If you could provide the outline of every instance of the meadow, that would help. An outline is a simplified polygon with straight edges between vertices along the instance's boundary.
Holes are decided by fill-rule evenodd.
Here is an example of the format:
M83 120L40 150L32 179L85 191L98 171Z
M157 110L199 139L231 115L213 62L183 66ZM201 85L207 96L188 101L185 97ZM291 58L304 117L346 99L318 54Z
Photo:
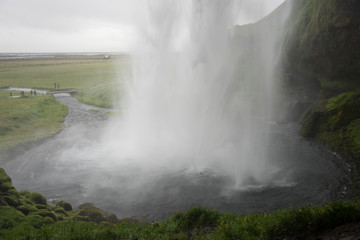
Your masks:
M0 88L10 87L25 88L50 89L54 89L54 83L59 84L60 89L84 89L93 87L100 84L123 81L122 80L130 75L130 66L131 62L129 56L117 56L107 59L101 56L60 56L52 58L44 58L0 60Z
M109 59L105 59L103 55L97 56L58 56L51 58L13 59L0 60L0 89L11 87L18 88L26 88L54 90L54 83L59 84L60 88L55 90L74 89L80 91L73 94L80 102L92 105L103 107L113 107L115 102L119 102L122 83L125 79L131 78L131 61L130 57L125 55L113 56ZM9 98L9 92L5 91L0 91L0 150L8 150L22 143L39 140L52 136L60 131L64 127L63 123L68 111L66 107L57 102L52 95L34 97L26 93L26 97L22 98L15 98L15 96L20 96L20 92L12 92L14 98Z
M38 140L52 136L60 131L64 127L63 122L68 112L68 108L56 101L56 99L51 95L33 97L29 96L16 98L9 98L9 92L0 92L0 152L12 148L21 143ZM21 95L19 93L13 92L13 96Z

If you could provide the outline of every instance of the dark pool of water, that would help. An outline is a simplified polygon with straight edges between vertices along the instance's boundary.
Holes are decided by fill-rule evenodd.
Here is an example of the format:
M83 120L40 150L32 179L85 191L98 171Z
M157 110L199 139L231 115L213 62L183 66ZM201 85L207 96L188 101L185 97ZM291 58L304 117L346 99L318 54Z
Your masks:
M296 135L295 127L274 124L269 154L274 160L281 154L281 160L277 161L280 168L274 181L266 183L249 182L241 187L234 187L234 180L227 176L217 172L213 169L204 169L198 172L189 171L185 169L154 174L145 178L135 165L125 169L105 169L98 163L103 160L93 157L96 150L93 146L101 145L99 137L103 127L108 118L106 113L107 109L94 108L80 103L67 94L56 96L59 101L69 106L70 110L69 115L66 121L67 128L54 137L44 142L21 151L9 159L4 159L2 165L12 179L14 185L18 190L25 189L42 193L49 201L54 203L62 199L71 202L74 207L86 202L91 202L101 208L116 213L118 217L134 217L141 218L145 216L151 220L164 219L178 210L185 210L195 205L241 214L271 210L287 207L295 207L328 201L343 198L346 193L346 186L349 182L347 169L336 155Z

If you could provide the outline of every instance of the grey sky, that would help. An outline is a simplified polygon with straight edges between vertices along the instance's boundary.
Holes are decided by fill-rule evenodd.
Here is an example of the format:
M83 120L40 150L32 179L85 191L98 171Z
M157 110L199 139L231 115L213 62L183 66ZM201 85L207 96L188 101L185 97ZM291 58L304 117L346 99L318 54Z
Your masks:
M146 4L148 0L32 0L0 0L0 52L80 52L129 51L134 47L138 37L137 29L136 27L138 19L146 15ZM247 15L251 9L261 8L267 11L285 0L250 0L246 7L250 10L243 13L239 18L239 22L246 21Z

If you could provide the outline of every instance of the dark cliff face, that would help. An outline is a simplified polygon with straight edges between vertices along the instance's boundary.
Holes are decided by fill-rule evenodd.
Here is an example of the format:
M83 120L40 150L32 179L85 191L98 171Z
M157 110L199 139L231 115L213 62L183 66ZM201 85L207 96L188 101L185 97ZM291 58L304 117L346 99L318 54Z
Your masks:
M318 97L320 93L330 96L348 90L353 90L360 87L360 16L360 1L356 0L293 0L293 10L287 25L288 30L285 39L282 64L286 82L291 89L298 89L297 94Z
M360 0L293 0L293 9L288 22L283 49L283 56L280 66L285 87L290 99L301 100L307 99L310 104L305 115L300 134L305 137L312 139L341 154L351 167L353 180L356 194L360 194L360 16Z

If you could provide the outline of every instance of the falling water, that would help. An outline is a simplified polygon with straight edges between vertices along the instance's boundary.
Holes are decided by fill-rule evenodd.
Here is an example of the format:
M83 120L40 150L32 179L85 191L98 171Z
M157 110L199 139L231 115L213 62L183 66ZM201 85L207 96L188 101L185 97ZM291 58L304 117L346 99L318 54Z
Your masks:
M69 106L70 110L65 123L67 127L56 136L13 157L4 167L11 177L16 188L40 192L50 200L57 201L64 199L76 206L85 202L93 202L97 206L121 216L141 217L147 214L154 219L168 217L178 209L186 209L197 204L215 209L237 213L255 212L327 201L342 192L344 173L335 163L338 159L330 153L303 140L291 126L277 123L277 117L282 114L278 109L281 93L278 89L275 69L280 56L282 30L289 11L289 3L283 4L265 20L260 20L270 11L264 7L271 2L278 5L282 1L258 0L219 0L161 0L148 2L148 10L138 17L141 39L134 57L133 78L128 80L124 92L121 117L105 122L105 114L98 114L88 110L94 108L80 103L70 96L56 96L58 101ZM258 23L239 26L234 25L254 22Z
M121 119L111 126L111 133L116 132L116 137L110 138L108 151L117 156L119 161L126 159L138 165L147 172L162 169L168 172L183 169L193 172L200 172L208 169L232 177L237 187L241 186L250 180L255 184L263 184L269 182L277 172L277 166L270 161L268 153L268 135L271 119L274 91L272 73L281 50L275 44L278 36L264 29L264 33L255 35L256 41L245 43L238 42L234 35L236 19L247 2L228 1L200 1L163 1L149 4L149 14L142 24L141 28L143 36L135 62L133 81L129 81L126 89L127 97L123 102L124 113ZM284 23L285 17L277 23L280 28ZM243 46L241 50L236 44Z

